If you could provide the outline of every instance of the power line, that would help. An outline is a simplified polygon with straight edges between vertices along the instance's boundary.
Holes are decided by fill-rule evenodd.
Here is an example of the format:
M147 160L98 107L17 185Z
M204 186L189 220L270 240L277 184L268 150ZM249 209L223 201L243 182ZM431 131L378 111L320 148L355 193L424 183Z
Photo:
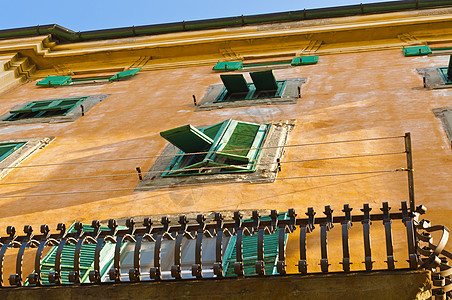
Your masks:
M66 165L86 164L106 162L120 161L129 160L138 160L154 158L167 157L173 157L194 155L201 154L217 153L219 151L202 151L204 152L182 153L173 154L165 155L154 155L146 156L130 157L122 158L106 159L87 161L71 162L40 164L22 166L6 167L1 169L18 169L22 168L43 167ZM249 150L275 149L282 148L305 147L303 146L323 145L330 144L345 143L367 141L383 140L392 139L402 138L405 136L393 136L389 137L372 138L362 139L344 140L338 141L320 142L288 145L261 147L241 148L239 149L223 150L220 152L233 152Z
M165 188L169 188L189 186L198 185L196 184L179 184L176 186L172 185L160 186L136 188L128 188L108 189L102 190L80 191L63 192L53 193L36 194L20 195L0 196L0 199L9 198L16 198L33 197L48 196L69 195L76 194L99 193L107 192L128 191L133 191L135 190L142 191L160 189ZM317 175L299 176L289 177L275 178L275 180L284 180L295 179L312 178L327 177L342 176L357 175L366 174L389 173L404 171L408 170L403 168L397 168L399 169L389 170L371 171L363 172L345 173L327 174ZM264 179L258 179L254 181L266 180Z
M37 183L54 182L61 181L80 180L102 178L114 177L123 176L137 176L137 172L133 173L113 174L98 175L81 177L65 178L61 178L42 180L38 180L15 182L10 182L0 183L0 186L7 185L28 184ZM313 159L309 159L286 161L282 161L278 163L280 164L296 163L314 161L329 160L346 159L364 157L384 156L389 155L405 154L407 152L391 152L387 153L368 154L347 156L331 157ZM188 169L181 169L171 170L171 172L190 171L199 171L219 169L227 168L229 166L215 166L213 167L194 168ZM261 165L275 165L279 162L271 162L269 163L260 163L237 165L232 165L238 167L247 167ZM162 174L168 171L149 171L145 174Z

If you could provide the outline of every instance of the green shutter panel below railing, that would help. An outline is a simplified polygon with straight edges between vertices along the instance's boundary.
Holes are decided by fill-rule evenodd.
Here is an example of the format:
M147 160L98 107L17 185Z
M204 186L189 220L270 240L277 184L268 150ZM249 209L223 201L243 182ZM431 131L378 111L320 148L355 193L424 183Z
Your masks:
M258 235L256 234L250 236L243 236L242 247L244 274L246 276L253 275L257 275L255 268L255 263L257 260L257 243ZM275 264L278 256L279 230L278 228L275 233L264 236L264 252L265 274L273 274L275 270ZM236 276L233 266L236 261L236 236L233 236L230 240L228 247L225 252L225 256L223 261L224 269L224 273L226 277L231 277ZM285 213L279 215L279 219L286 219ZM266 220L270 220L270 217L266 216L261 218L262 221ZM250 220L244 220L249 222Z
M94 269L94 257L96 244L84 244L81 249L80 256L80 277L82 283L88 281L89 272ZM65 245L63 249L61 260L61 278L63 284L70 284L68 277L69 273L73 271L74 263L75 245ZM48 274L54 271L56 252L57 248L55 245L41 262L41 275L43 283L47 285L50 284L48 280ZM93 228L88 224L84 224L83 227L84 232L92 232ZM110 230L108 227L102 225L101 230L105 231ZM74 232L73 225L67 232Z

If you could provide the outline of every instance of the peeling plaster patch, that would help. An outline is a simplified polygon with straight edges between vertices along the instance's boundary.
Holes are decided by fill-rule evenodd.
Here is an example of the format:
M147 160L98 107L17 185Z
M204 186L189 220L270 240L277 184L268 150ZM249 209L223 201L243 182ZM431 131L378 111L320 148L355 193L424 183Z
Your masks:
M4 134L11 133L19 131L28 130L39 129L45 127L41 125L30 125L28 126L23 126L4 128L0 128L0 134Z

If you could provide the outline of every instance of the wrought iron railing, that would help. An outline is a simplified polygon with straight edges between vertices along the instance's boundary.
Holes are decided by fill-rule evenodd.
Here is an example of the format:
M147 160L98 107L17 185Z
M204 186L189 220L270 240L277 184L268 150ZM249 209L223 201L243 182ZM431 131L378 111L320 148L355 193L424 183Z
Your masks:
M6 251L11 248L19 248L16 261L16 272L8 277L11 286L22 286L25 279L22 272L24 252L36 248L34 272L27 276L29 285L42 286L41 258L45 247L57 246L54 269L48 276L49 282L55 285L61 285L61 258L64 245L75 245L73 269L69 274L69 282L80 283L80 252L83 244L95 244L94 269L89 275L90 283L101 284L100 255L102 247L105 243L116 244L113 267L108 276L117 283L121 282L120 252L122 244L126 241L134 245L134 253L133 266L128 273L130 281L155 280L162 280L161 257L160 253L163 240L171 240L175 245L174 264L171 268L171 276L175 279L181 279L182 238L196 239L195 260L191 270L193 277L203 278L202 247L203 239L210 238L216 240L216 261L213 267L213 271L217 278L222 278L224 274L222 241L225 236L236 236L236 261L233 265L233 272L238 276L244 276L243 263L242 242L244 236L257 235L257 256L254 264L257 275L265 275L264 248L264 236L278 232L278 257L276 263L277 274L283 275L287 273L286 259L285 234L292 234L299 228L299 252L298 273L308 274L307 253L307 238L319 225L320 229L320 268L323 273L329 273L328 246L327 248L328 233L335 224L340 224L342 233L342 272L351 272L349 231L353 223L362 223L365 271L373 271L373 263L370 231L372 226L372 221L383 221L385 235L387 271L396 269L393 244L392 221L401 220L406 229L409 269L430 269L433 274L433 293L437 299L445 299L450 296L452 288L451 278L452 270L446 261L452 258L452 254L444 249L448 238L449 230L443 226L431 226L429 221L418 219L426 211L425 207L419 206L412 212L405 201L401 203L400 212L391 213L389 205L385 201L380 209L380 214L371 214L371 207L365 203L361 209L362 214L352 215L352 208L347 204L343 206L342 214L333 216L333 211L330 206L326 206L322 217L317 217L313 208L308 208L305 218L297 218L294 208L287 211L286 219L280 220L277 210L272 210L269 217L262 219L257 210L253 211L251 219L243 221L241 212L235 212L231 220L225 220L221 213L215 213L214 219L207 223L204 215L197 215L197 224L189 224L186 215L180 216L177 225L170 225L169 217L163 217L159 225L155 227L150 218L145 218L142 226L138 226L132 218L126 221L127 229L118 229L117 221L113 219L108 221L109 232L100 230L100 221L92 221L92 232L84 232L82 223L75 223L75 232L67 232L65 224L57 224L58 233L51 234L48 225L41 225L41 235L33 235L32 226L24 226L25 235L18 236L13 226L7 226L7 236L0 238L0 278L3 278L3 263ZM143 242L155 243L153 267L149 271L149 278L143 278L140 263L140 255ZM442 234L438 243L434 244L431 233L439 230Z

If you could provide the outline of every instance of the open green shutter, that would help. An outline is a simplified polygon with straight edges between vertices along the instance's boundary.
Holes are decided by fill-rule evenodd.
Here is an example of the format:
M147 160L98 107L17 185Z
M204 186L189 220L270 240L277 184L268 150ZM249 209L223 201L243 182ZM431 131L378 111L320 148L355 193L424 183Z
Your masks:
M315 64L318 62L319 56L305 56L303 57L294 57L291 62L291 65L294 66L304 65Z
M225 75L223 73L220 77L226 89L229 93L248 93L249 89L248 85L243 75L241 74L229 74Z
M0 161L1 161L7 157L16 150L23 146L26 143L24 142L20 143L16 143L0 144Z
M252 161L259 149L249 149L259 147L267 129L267 125L263 125L241 122L237 122L235 127L232 133L229 138L226 136L223 138L228 140L217 150L219 151L215 154L219 157L222 157L240 161L246 163ZM237 151L233 150L237 149Z
M227 62L219 62L214 66L212 70L221 71L227 71L238 70L243 68L243 62L241 61L231 61Z
M160 133L160 135L181 150L188 153L200 152L208 150L213 143L213 140L208 136L196 128L189 124L183 126L165 131Z
M124 79L133 76L143 68L135 68L137 69L132 69L120 72L109 78L110 81L114 81Z
M427 45L423 46L405 47L404 46L403 51L404 56L418 56L425 55L433 53L432 52L429 46Z
M57 86L66 85L70 83L71 83L72 77L70 76L49 76L44 79L36 83L38 84L35 85L40 86Z
M266 71L262 71L254 72L250 73L250 75L257 91L275 91L278 89L278 85L275 78L273 73L271 69Z

